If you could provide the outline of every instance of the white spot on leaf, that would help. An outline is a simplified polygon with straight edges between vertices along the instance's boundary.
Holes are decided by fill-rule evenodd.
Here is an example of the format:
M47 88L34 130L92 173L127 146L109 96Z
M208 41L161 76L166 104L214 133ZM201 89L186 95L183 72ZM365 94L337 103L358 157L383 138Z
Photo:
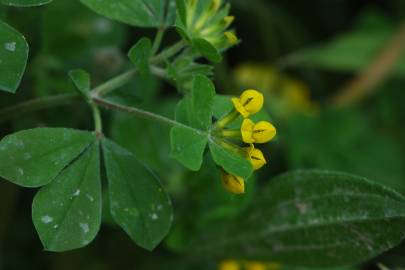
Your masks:
M51 223L53 220L53 218L47 215L46 216L42 216L41 219L42 222L46 224Z
M81 223L79 224L81 228L84 233L88 233L89 231L89 225L86 223Z
M9 43L5 43L4 46L5 49L11 52L14 52L16 49L16 42L7 42Z

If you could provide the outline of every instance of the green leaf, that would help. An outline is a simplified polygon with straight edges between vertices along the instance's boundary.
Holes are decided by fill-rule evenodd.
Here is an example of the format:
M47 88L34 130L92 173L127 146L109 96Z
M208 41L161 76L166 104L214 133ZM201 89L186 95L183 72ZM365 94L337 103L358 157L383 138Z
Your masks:
M182 23L185 24L186 22L187 12L185 0L176 0L176 2L177 12Z
M0 89L8 92L15 93L21 81L23 74L25 70L29 50L28 45L24 37L17 31L8 25L1 21L0 22Z
M208 139L208 134L199 131L191 128L177 126L172 128L170 135L171 141L171 156L177 160L182 164L189 169L193 171L198 171L201 167L203 161L203 157L204 151L206 147Z
M49 251L67 251L85 246L91 242L96 236L100 228L102 204L101 199L101 192L99 147L99 143L93 143L82 155L60 173L52 183L42 188L36 195L33 202L32 211L33 221L45 249Z
M142 75L148 75L149 73L149 60L151 55L152 47L152 43L150 39L146 38L142 38L131 48L128 54L128 56L132 62Z
M209 146L213 160L227 172L233 175L239 176L245 179L245 180L249 178L253 172L253 168L250 162L243 154L243 150L239 147L235 145L229 144L228 142L221 140L217 138L211 137L209 141Z
M193 123L189 123L193 125L193 126L203 130L207 130L211 127L212 121L212 108L214 103L215 93L215 88L212 82L206 76L198 75L193 79L192 98L191 100L192 104L191 108L193 115Z
M82 152L95 138L92 133L62 128L37 128L21 131L4 137L0 142L0 176L16 184L26 187L37 187L45 185L52 181L59 173L66 166Z
M28 7L39 6L47 4L53 1L54 0L1 0L1 3L7 5L19 7Z
M105 139L102 142L109 186L109 192L111 209L111 213L114 219L139 246L149 250L153 250L167 234L171 226L173 217L171 201L158 180L151 172L138 162L138 161L130 152L109 140Z
M155 27L168 26L173 24L175 9L174 0L122 0L118 1L104 0L81 0L82 3L97 13L104 16L133 26L144 27ZM165 16L166 8L168 9L167 16Z
M218 50L209 42L207 40L199 38L194 38L193 40L192 38L192 43L193 47L199 51L204 57L213 62L217 63L221 61L222 57Z
M371 182L361 177L346 174L323 171L298 171L283 175L274 179L268 184L239 218L224 228L206 238L206 242L197 244L203 248L194 250L202 256L212 254L229 258L248 259L269 261L274 260L286 265L295 265L303 267L317 267L321 268L337 266L352 265L365 261L397 245L404 239L405 213L405 198L390 189Z
M69 72L69 76L75 85L77 89L80 93L86 97L88 97L91 89L91 83L90 76L86 71L79 69L75 70L73 70Z

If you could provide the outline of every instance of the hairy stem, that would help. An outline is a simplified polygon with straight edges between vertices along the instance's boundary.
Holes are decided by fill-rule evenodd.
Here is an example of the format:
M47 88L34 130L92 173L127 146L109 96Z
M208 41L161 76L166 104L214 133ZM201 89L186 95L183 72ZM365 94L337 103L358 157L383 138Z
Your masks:
M137 116L135 117L141 118L163 124L171 126L176 126L185 128L190 129L198 133L205 133L202 131L183 124L172 119L147 111L138 108L132 107L127 106L112 102L108 100L95 96L92 97L93 102L99 105L108 109L125 112Z

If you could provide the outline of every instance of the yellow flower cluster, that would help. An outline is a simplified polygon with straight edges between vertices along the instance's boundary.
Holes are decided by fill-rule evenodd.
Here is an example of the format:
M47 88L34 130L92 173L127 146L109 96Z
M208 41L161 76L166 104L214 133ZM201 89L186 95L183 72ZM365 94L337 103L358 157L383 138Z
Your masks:
M262 109L264 102L263 94L256 90L248 89L243 92L240 97L235 97L231 99L235 109L217 122L216 127L221 130L222 136L228 138L239 139L245 143L249 144L249 147L244 147L243 150L247 158L251 163L254 169L257 170L264 166L267 162L261 150L255 148L254 143L258 144L267 143L275 137L276 133L276 129L270 122L262 121L255 123L250 119L248 117L257 113ZM232 193L237 194L244 193L244 179L238 176L230 175L225 172L222 172L222 181L225 188ZM228 125L240 116L244 117L240 129L234 130L224 129Z

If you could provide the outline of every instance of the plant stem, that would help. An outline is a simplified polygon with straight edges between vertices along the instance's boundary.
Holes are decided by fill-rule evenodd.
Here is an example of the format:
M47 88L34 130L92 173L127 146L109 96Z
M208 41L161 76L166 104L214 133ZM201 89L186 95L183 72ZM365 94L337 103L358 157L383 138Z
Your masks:
M121 87L130 81L134 76L137 72L135 69L132 69L128 71L119 75L108 81L98 86L92 90L92 95L98 96L102 96L107 94L116 89Z
M150 59L150 61L152 64L156 64L161 62L173 56L179 52L184 48L186 44L184 40L181 40L165 50L161 52L161 53Z
M81 99L78 94L72 93L74 94L62 94L38 98L17 104L18 105L11 106L0 110L0 123L7 121L7 120L15 118L23 114L44 109L72 103Z
M98 139L101 135L102 137L102 121L100 111L97 105L93 102L91 102L90 105L93 113L93 117L94 121L95 131L97 135Z
M204 134L205 132L186 125L166 117L147 111L138 108L132 107L127 106L115 103L99 97L94 96L92 100L97 104L106 108L124 112L135 115L137 117L149 120L163 124L171 126L176 126L184 128L190 129L200 134Z
M166 30L164 27L162 27L158 29L155 39L153 44L152 49L151 55L155 55L159 49L164 35Z

